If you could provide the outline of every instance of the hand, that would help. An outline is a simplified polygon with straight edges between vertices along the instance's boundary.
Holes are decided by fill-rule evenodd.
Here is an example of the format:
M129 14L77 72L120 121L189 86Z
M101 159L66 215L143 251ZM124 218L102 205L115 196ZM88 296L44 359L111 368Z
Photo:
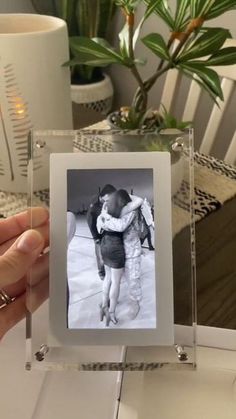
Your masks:
M101 219L103 223L107 220L108 220L112 217L111 216L109 213L108 215L107 208L106 206L105 208L103 208L100 215L101 215Z
M107 213L108 209L107 206L107 202L104 202L102 209L101 213L102 212Z
M0 221L0 290L2 290L10 297L15 300L0 309L0 339L4 336L6 332L14 326L18 322L25 317L27 310L32 311L36 309L48 296L48 275L49 271L48 262L48 254L43 254L44 249L48 246L49 239L48 216L48 210L41 208L32 208L33 230L28 230L30 223L30 212L27 211ZM30 304L26 309L26 292L30 285ZM32 266L34 266L31 277L27 274ZM0 298L0 307L2 302Z
M155 229L155 225L153 220L149 227L153 229L154 231Z

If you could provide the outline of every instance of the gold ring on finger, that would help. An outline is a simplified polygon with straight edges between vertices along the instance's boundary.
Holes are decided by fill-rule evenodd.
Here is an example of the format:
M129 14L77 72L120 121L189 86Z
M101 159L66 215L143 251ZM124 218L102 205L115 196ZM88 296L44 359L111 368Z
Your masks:
M14 296L13 298L8 295L3 289L0 289L0 309L1 309L13 302L15 300Z

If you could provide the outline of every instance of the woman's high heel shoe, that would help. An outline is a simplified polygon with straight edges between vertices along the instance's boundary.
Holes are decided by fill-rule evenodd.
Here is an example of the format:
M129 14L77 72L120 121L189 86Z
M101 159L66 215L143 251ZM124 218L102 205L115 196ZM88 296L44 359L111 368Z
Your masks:
M117 324L118 322L117 318L115 316L115 312L109 312L108 308L106 311L106 326L109 326L110 320L113 324Z

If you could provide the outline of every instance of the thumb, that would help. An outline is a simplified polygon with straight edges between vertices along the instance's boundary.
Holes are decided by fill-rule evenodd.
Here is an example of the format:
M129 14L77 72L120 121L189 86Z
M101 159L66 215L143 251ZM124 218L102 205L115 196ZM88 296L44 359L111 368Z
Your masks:
M34 230L28 230L21 235L16 241L0 258L0 288L1 288L16 282L24 276L40 254L44 246L44 242L43 238L40 233Z

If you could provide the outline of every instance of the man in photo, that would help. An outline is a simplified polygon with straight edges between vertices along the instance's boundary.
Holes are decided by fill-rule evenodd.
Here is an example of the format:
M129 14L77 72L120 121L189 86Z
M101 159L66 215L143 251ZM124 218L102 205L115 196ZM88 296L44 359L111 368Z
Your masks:
M155 250L153 245L152 242L151 228L155 229L154 228L154 220L152 211L151 206L147 199L148 198L145 198L142 205L141 211L142 221L141 231L140 238L142 246L147 238L148 246L148 247L150 251L154 251Z
M89 207L87 214L87 222L94 241L95 247L95 252L98 270L98 274L101 280L104 280L105 276L105 269L103 259L101 253L101 235L97 229L97 219L101 212L103 207L103 204L108 201L111 194L117 190L112 184L106 184L101 191L100 194L93 199Z

